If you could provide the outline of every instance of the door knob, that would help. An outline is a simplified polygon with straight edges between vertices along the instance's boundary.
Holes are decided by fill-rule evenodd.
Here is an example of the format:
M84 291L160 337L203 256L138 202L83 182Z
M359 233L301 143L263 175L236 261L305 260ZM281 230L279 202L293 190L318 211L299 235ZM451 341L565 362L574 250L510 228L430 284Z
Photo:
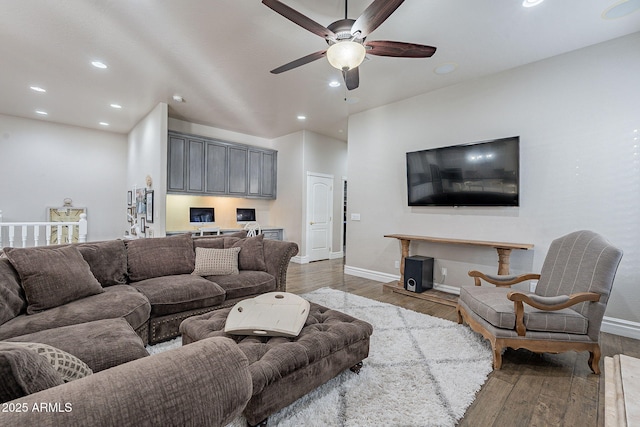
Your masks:
M314 225L315 224L312 220L310 223L310 225Z

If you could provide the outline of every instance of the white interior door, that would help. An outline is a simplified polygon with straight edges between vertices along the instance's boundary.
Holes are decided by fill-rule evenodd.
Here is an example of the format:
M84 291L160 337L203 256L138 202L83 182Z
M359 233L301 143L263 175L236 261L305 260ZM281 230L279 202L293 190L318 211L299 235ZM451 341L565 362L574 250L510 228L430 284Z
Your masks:
M321 260L329 259L331 250L332 234L333 187L333 177L328 175L308 173L307 178L307 255L309 262Z

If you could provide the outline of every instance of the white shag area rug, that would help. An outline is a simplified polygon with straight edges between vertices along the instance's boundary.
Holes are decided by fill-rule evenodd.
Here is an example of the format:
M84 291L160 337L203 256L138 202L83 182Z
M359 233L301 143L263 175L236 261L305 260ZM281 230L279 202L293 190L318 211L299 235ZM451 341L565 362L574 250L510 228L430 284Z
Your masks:
M492 357L490 347L486 340L465 326L446 320L414 312L403 308L328 288L323 288L300 296L313 302L348 314L371 323L374 328L370 343L370 352L359 375L348 370L270 417L269 426L454 426L462 417L492 370ZM152 354L180 346L181 342L178 339L146 348ZM242 416L229 425L233 427L246 427L246 420Z

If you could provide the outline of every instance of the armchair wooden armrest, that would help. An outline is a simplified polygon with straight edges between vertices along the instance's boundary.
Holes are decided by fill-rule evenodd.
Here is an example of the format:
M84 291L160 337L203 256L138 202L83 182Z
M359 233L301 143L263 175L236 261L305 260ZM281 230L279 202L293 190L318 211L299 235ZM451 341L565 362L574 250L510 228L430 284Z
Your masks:
M548 311L556 311L587 301L595 302L599 300L601 295L593 292L582 292L570 295L563 295L555 297L543 297L536 295L527 294L520 292L515 291L507 293L507 298L514 302L514 309L516 317L516 331L519 336L525 336L526 332L526 328L524 324L524 302L538 309Z
M475 286L481 286L481 279L496 286L503 287L509 287L514 284L529 280L539 280L541 274L536 274L532 273L520 275L500 275L486 274L475 270L467 272L469 276L474 278Z

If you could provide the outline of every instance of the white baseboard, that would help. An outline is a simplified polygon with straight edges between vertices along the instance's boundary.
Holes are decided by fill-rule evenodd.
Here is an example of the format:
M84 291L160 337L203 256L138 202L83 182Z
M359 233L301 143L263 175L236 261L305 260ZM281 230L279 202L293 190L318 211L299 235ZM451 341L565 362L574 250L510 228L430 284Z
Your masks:
M604 316L603 321L601 327L601 331L612 334L623 336L630 338L636 339L640 339L640 323L629 321L622 319L615 318Z
M309 262L309 258L306 256L293 256L290 261L294 263L303 264L308 264Z
M344 270L344 274L352 275L358 277L366 278L367 279L385 283L400 279L399 275L384 273L345 265Z
M640 323L611 317L605 316L602 323L601 330L603 332L640 340ZM384 273L346 265L344 268L344 273L350 275L380 282L387 283L400 279L399 275ZM458 287L436 283L434 283L434 289L444 292L459 295L460 291Z
M335 259L344 258L344 253L343 251L340 251L336 252L330 252L329 257L329 259Z

